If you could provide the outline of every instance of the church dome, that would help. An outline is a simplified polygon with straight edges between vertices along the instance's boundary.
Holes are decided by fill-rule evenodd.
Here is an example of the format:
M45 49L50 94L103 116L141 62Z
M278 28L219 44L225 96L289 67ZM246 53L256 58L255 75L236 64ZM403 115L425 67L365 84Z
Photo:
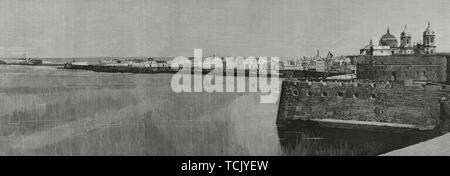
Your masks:
M397 47L397 43L398 43L397 39L391 34L390 35L389 27L387 30L387 33L382 36L379 42L379 45L384 46L390 46L391 48L396 47Z
M430 22L428 22L428 25L423 34L424 35L434 35L434 31L432 29L430 25Z

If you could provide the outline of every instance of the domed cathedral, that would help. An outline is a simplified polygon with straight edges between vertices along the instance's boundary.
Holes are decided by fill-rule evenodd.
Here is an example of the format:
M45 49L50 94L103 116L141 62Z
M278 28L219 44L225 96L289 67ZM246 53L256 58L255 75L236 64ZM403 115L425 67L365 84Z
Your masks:
M389 46L391 48L396 48L398 46L398 42L396 38L391 33L390 35L390 31L388 27L387 29L387 33L383 35L380 39L379 44L381 46Z
M387 33L380 38L378 46L373 45L371 40L369 45L366 46L362 49L360 49L360 55L384 56L397 55L422 54L432 54L436 52L435 38L435 34L431 27L429 22L427 27L423 33L423 43L417 43L416 45L412 45L412 36L407 30L406 24L400 35L400 44L398 47L398 41L395 36L391 34L389 28L387 28Z

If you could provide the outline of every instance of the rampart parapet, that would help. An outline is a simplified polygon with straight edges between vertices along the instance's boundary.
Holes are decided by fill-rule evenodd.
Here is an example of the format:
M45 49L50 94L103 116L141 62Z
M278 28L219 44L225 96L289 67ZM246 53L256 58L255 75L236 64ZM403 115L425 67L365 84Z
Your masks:
M297 80L287 80L282 82L282 93L280 99L279 120L294 119L333 119L350 120L417 125L429 129L439 124L439 98L443 96L447 96L450 92L446 85L426 82L411 81L399 82L364 80L340 81L319 81Z

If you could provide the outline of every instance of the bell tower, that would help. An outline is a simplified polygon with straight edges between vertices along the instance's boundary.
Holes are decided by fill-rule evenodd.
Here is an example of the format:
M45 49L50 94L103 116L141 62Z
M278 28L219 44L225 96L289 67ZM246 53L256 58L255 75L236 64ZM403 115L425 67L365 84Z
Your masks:
M402 48L407 48L412 46L411 43L411 37L410 33L408 33L406 29L407 29L407 28L406 24L405 27L403 31L400 36L400 41L401 39L400 46Z
M424 51L422 51L426 54L432 54L436 52L435 37L435 33L431 28L430 22L428 22L428 26L427 27L423 33L423 43Z

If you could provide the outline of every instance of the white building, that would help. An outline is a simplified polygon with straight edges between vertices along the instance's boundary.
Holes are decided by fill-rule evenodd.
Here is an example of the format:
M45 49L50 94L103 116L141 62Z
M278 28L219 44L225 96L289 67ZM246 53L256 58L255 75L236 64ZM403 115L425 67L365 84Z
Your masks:
M373 45L372 40L370 40L370 43L362 49L360 50L360 54L363 55L383 56L389 56L393 54L390 46L384 46L378 45L380 46Z
M316 71L319 72L325 72L326 68L326 65L324 60L317 60L316 63Z

